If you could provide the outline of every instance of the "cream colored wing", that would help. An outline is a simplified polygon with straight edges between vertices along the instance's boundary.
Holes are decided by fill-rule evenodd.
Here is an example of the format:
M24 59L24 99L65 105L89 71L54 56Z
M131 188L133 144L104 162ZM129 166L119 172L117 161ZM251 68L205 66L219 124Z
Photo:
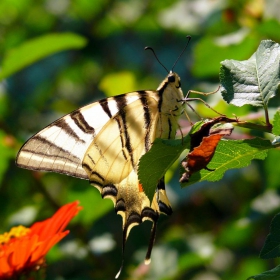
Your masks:
M83 159L88 148L107 122L111 120L123 108L138 100L141 96L149 95L156 98L158 92L150 91L144 91L140 95L138 91L119 96L101 100L81 108L65 116L54 122L28 140L22 147L17 156L16 162L19 167L35 170L50 171L61 173L84 179L88 179L88 175L82 166ZM118 131L116 135L121 135ZM110 141L109 137L106 142ZM113 135L109 132L111 136Z
M140 157L150 149L151 145L155 138L156 126L159 115L157 105L157 101L152 97L143 94L140 98L127 106L123 106L116 115L111 118L103 127L93 140L85 153L83 161L83 167L87 172L91 183L102 186L110 184L120 183L123 179L127 177L132 170L136 170ZM124 95L118 102L125 102L126 97Z

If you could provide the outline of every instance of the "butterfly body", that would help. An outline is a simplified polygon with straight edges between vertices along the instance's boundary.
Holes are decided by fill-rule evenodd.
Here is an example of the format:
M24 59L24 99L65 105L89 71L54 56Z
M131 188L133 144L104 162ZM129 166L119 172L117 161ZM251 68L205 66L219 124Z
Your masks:
M149 261L155 235L156 223L160 213L171 214L172 210L165 191L164 178L159 181L153 201L149 200L142 188L137 176L138 163L142 155L148 152L156 138L174 139L178 126L178 119L184 110L183 97L179 76L171 71L156 90L146 90L133 92L101 100L83 107L65 116L54 122L28 140L19 151L16 162L19 167L36 170L57 172L87 180L99 190L103 198L111 198L114 204L116 212L122 216L123 222L123 245L126 240L132 227L146 220L152 220L153 226L150 243L146 258L147 262Z

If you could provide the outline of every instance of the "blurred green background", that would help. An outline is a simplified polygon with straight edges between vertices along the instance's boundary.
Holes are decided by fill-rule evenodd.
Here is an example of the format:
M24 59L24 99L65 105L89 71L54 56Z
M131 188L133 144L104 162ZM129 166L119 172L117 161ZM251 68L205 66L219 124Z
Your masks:
M186 43L186 35L191 35L192 39L186 51L173 70L181 76L182 88L185 93L190 89L208 92L218 88L220 62L225 59L248 59L255 51L261 40L268 39L280 42L280 0L227 1L207 0L179 1L139 0L118 1L110 0L24 0L0 0L0 60L2 65L9 51L32 39L52 33L72 32L85 38L88 43L83 47L58 52L36 62L0 82L0 233L5 232L18 223L27 225L52 215L59 206L78 199L84 208L69 226L71 232L59 245L54 247L47 256L47 279L113 279L121 264L121 217L115 214L111 200L102 200L98 191L85 181L57 174L34 172L17 168L14 163L17 151L28 138L61 116L79 107L104 97L142 89L155 89L167 74L150 52L144 51L146 45L152 46L163 64L170 69ZM271 151L265 161L254 161L248 168L228 171L221 181L214 183L200 183L184 189L179 188L179 166L174 166L168 173L167 191L174 210L173 216L160 218L151 265L146 267L143 262L149 238L151 223L146 222L132 230L126 246L124 270L119 279L138 279L239 280L275 267L278 260L262 260L257 257L268 233L271 219L280 209L279 182L279 151ZM248 120L253 120L264 114L256 108L227 106L219 92L207 98L207 102L217 110L231 117L233 113ZM203 117L214 115L201 104L192 104ZM247 129L234 133L234 138L247 138L255 134ZM37 51L48 50L56 45L40 44ZM22 53L17 62L24 60L28 53ZM182 121L183 128L189 124Z

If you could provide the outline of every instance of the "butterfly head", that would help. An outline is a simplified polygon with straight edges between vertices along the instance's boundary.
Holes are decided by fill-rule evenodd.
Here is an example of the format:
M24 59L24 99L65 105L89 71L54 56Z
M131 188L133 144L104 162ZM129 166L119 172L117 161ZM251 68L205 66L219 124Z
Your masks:
M183 109L183 106L181 100L184 98L183 93L181 89L181 84L179 75L177 73L170 71L169 73L157 89L157 90L159 94L159 108L160 112L169 115L171 111L172 112L179 112L179 116L181 113L181 109Z
M175 88L179 88L181 87L181 83L179 75L174 72L170 71L170 72L167 77L168 84L175 87Z

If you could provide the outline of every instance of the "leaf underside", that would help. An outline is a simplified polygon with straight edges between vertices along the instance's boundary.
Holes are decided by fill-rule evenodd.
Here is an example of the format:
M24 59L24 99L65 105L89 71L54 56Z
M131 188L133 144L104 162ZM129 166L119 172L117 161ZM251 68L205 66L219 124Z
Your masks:
M279 66L280 56L280 45L270 40L263 40L260 44L256 52L246 61L226 60L221 62L222 66L220 70L220 78L222 86L222 95L225 101L237 106L241 106L248 104L255 106L261 106L266 107L270 99L276 95L280 80L280 70Z

